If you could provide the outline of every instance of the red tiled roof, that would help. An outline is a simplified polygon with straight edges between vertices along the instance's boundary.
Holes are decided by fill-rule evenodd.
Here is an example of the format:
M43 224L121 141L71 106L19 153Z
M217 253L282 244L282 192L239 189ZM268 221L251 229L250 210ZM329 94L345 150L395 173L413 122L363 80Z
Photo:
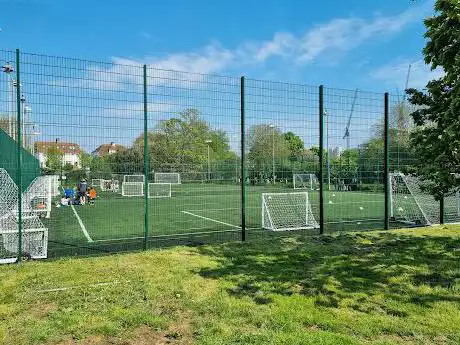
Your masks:
M62 153L67 154L79 154L81 151L80 147L78 144L66 142L36 142L35 145L35 152L38 153L47 153L50 148L51 150L51 148L60 150Z
M99 155L99 156L103 156L112 152L109 151L113 151L118 152L126 149L125 148L125 147L119 144L109 143L111 144L103 144L96 148L93 153Z

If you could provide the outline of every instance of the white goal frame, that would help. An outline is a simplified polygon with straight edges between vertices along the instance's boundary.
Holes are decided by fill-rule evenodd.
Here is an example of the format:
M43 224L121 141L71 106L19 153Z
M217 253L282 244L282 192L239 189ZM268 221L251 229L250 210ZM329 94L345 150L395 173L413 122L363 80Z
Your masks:
M101 191L107 191L118 192L119 190L119 181L114 179L110 179L108 180L102 180L101 187L100 185ZM110 184L110 188L107 188L106 184Z
M53 177L49 175L45 175L36 177L22 194L23 198L23 202L27 204L27 206L31 211L36 213L46 218L50 218L52 201L53 193L55 193L55 182ZM36 207L41 204L40 208Z
M144 183L140 182L123 182L122 185L122 196L129 197L140 197L144 196ZM129 187L138 187L140 191L140 193L135 194L127 193L127 191Z
M131 175L124 175L123 178L123 183L145 183L145 176L140 174L133 174Z
M312 173L297 173L293 174L293 188L296 189L303 189L316 190L318 189L313 187L315 182L318 187L319 185L319 181L316 175ZM308 175L309 182L306 186L304 185L299 186L298 182L296 185L296 177L300 177L301 176L307 177Z
M162 183L177 184L181 184L181 182L180 173L162 172L155 172L154 175L154 179L155 183ZM176 179L173 178L176 177Z
M390 201L391 219L411 225L435 225L440 223L440 204L433 196L421 189L422 183L416 176L408 175L398 172L390 173ZM460 222L460 195L459 191L453 191L444 197L444 214L446 223L456 223ZM398 189L402 189L407 193L398 193Z
M102 188L102 184L104 180L105 179L92 179L91 182L91 186L94 187Z
M308 192L293 192L289 193L262 193L262 228L273 231L289 231L296 230L315 229L320 227L313 215L309 198ZM276 215L270 208L269 201L272 198L279 198L277 197L292 198L300 198L303 204L289 205L285 206L297 207L299 209L294 211L294 216L297 217L295 224L288 224L289 222L283 226L278 219L274 218L280 216L280 214Z
M0 264L7 263L12 263L17 262L19 231L19 221L18 200L17 196L18 192L18 188L5 169L0 168L0 236L2 245L0 247ZM47 258L48 240L48 230L43 224L38 216L30 206L28 201L29 196L27 194L22 201L22 209L21 213L22 227L22 255L35 259L40 259ZM51 184L54 181L48 176L43 176L41 180Z
M169 183L149 183L148 186L148 198L170 198L172 194L171 189L171 184ZM161 187L165 188L168 192L165 194L164 195L160 194L161 195L155 194L153 192L155 188L156 187Z

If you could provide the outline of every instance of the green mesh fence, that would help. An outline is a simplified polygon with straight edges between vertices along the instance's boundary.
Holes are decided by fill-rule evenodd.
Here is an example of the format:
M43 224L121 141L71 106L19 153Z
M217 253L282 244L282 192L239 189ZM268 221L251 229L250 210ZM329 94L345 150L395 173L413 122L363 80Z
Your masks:
M14 52L0 51L2 67L11 63L13 71L20 67L21 95L16 87L14 73L1 73L0 86L1 105L0 168L4 166L15 182L18 144L23 152L22 177L26 211L36 216L47 245L47 256L86 255L135 250L178 244L196 245L218 241L241 240L299 231L305 234L312 234L385 228L386 215L392 227L427 225L430 214L439 214L439 204L422 193L423 187L418 183L416 154L411 151L409 139L413 126L410 120L410 109L402 97L391 95L386 110L383 93L370 93L359 90L342 90L297 84L163 70L150 66L117 64L21 53L17 61ZM447 221L456 221L457 198L448 195ZM22 134L18 141L15 125L18 117L17 99L21 102ZM389 176L385 174L385 132L388 140ZM3 215L13 215L17 208L2 209ZM389 114L387 132L384 127L385 109ZM429 212L421 207L422 202L430 206ZM10 248L8 256L20 255ZM385 213L386 199L390 209ZM10 195L0 188L0 194Z

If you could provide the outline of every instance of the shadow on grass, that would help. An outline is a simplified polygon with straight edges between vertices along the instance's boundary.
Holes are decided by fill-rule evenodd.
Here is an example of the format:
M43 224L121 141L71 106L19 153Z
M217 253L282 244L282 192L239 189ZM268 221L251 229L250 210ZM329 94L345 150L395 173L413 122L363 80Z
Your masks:
M429 307L433 302L448 301L460 304L460 295L454 293L460 283L460 239L446 236L412 236L391 232L343 234L335 236L305 236L294 234L290 237L272 238L268 240L243 244L233 243L212 247L201 247L197 249L203 254L212 256L220 262L219 267L198 271L202 276L208 278L223 279L232 282L233 287L228 289L229 294L236 296L249 296L258 304L272 303L273 294L286 295L297 293L315 297L316 306L336 308L343 299L352 300L351 308L364 312L379 309L391 315L405 316L405 312L390 308L386 303L371 301L370 297L378 295L399 302L421 305Z

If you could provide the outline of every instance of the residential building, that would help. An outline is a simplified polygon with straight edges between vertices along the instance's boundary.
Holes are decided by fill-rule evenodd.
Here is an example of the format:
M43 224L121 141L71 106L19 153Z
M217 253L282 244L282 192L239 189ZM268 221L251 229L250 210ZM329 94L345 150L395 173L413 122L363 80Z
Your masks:
M125 150L125 147L119 144L116 144L112 142L108 144L103 144L96 148L92 153L93 155L98 156L104 156L114 154L121 151Z
M48 153L50 150L54 150L62 154L62 166L71 165L77 169L81 167L80 162L80 154L82 151L79 145L74 143L66 142L50 142L40 141L35 143L34 147L35 149L35 154L39 161L41 168L45 168L48 158Z

